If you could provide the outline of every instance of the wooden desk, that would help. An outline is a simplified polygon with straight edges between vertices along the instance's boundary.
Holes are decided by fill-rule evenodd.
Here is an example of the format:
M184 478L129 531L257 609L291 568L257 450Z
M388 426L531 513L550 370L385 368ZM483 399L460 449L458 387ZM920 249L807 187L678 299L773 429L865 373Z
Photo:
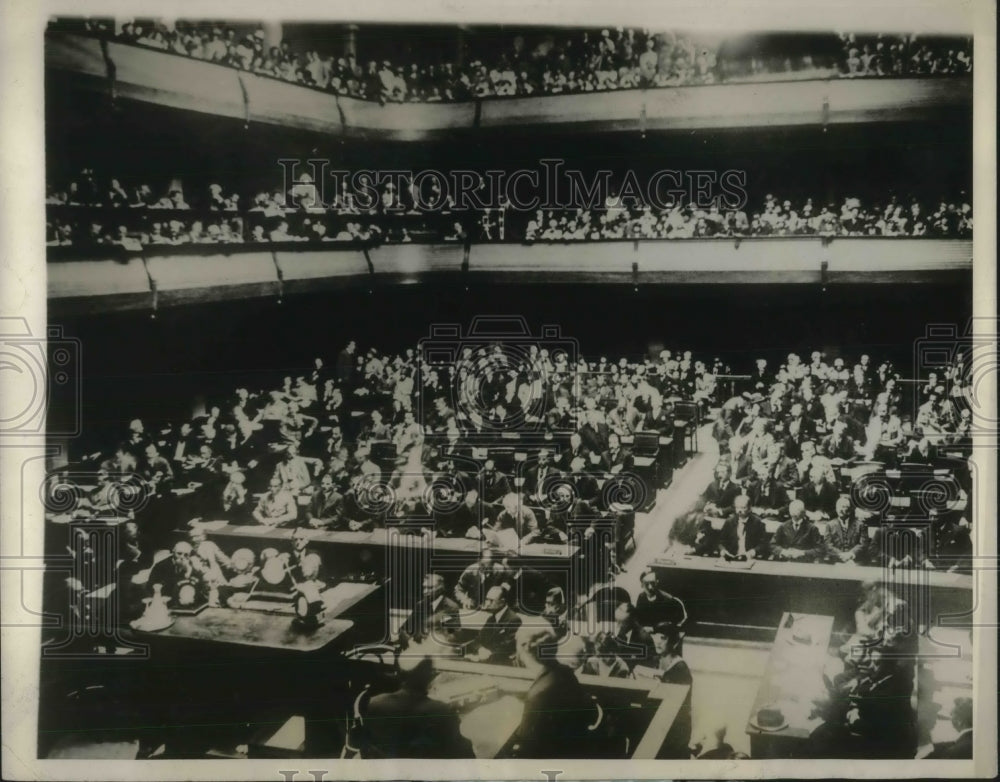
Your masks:
M802 750L813 730L823 722L819 717L810 718L814 699L822 697L826 692L822 677L832 633L834 617L784 612L754 704L749 715L746 730L750 737L752 758L784 758L802 756ZM764 730L755 725L755 718L760 708L772 705L780 709L787 724L779 730Z
M310 652L322 649L352 628L355 622L340 617L361 601L379 589L377 585L342 583L324 591L322 596L326 610L326 621L315 630L301 630L292 625L293 614L280 610L270 612L251 609L223 608L207 608L196 615L173 615L173 625L158 631L137 631L141 637L169 637L247 646L258 646L272 649Z
M724 626L718 630L723 634L730 634L724 627L777 628L785 611L832 615L838 628L853 623L854 612L860 600L862 583L886 582L913 605L919 605L918 623L932 625L944 615L966 615L973 609L973 578L967 575L927 570L899 570L888 572L882 568L861 566L853 563L809 563L756 560L751 565L731 566L720 565L718 558L693 556L669 551L651 563L659 578L661 587L684 600L692 619L703 633L708 629L707 623Z
M426 572L437 572L444 575L448 589L452 587L466 567L479 560L486 545L482 542L465 538L429 538L419 535L401 534L397 528L383 528L368 532L311 530L309 546L321 556L325 571L339 578L353 578L365 573L380 581L390 576L395 581L389 600L390 608L410 608L421 592L421 582ZM531 543L520 545L518 552L509 558L514 567L531 568L551 577L554 583L563 585L568 597L569 571L579 552L579 547L568 544ZM264 548L271 547L280 551L291 550L291 528L268 528L262 525L239 525L223 524L215 529L208 529L208 535L228 554L244 546L258 553ZM497 558L507 556L501 552L496 553Z
M437 674L431 686L430 696L446 701L458 700L462 734L472 741L477 758L503 757L510 752L512 739L523 715L523 700L536 675L522 668L435 658ZM661 755L664 743L689 692L689 686L628 679L616 679L578 674L577 678L588 694L595 696L603 709L605 722L612 719L623 731L621 750L624 758L624 736L628 734L632 749L627 756L636 759L654 759ZM500 692L481 706L474 701L466 706L461 705L463 693L488 690L494 688ZM581 757L596 757L595 747L581 747Z

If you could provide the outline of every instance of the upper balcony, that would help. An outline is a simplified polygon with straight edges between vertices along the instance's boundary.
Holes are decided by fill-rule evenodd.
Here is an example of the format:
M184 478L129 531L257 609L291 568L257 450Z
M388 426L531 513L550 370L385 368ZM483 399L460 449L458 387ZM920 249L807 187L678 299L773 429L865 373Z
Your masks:
M815 70L772 76L776 81L728 81L705 85L622 89L574 94L471 98L452 102L386 103L340 95L225 65L87 35L53 31L46 35L45 62L49 75L121 99L139 101L162 106L343 137L354 136L413 141L473 130L508 130L530 126L533 132L548 130L589 132L821 126L850 123L913 122L948 115L971 115L972 80L970 75L869 78L842 78L835 72Z

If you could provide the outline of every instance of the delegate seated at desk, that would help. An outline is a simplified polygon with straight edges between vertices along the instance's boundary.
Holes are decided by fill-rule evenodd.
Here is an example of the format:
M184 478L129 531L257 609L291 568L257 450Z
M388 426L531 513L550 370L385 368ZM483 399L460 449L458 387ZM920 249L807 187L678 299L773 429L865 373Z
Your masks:
M740 486L731 479L731 468L728 462L721 462L716 466L715 477L704 493L705 502L704 513L711 516L724 516L732 511L734 501L740 494Z
M293 549L289 554L283 555L288 557L289 576L297 583L312 581L323 582L322 560L319 554L310 549L309 545L311 540L310 532L305 528L299 527L292 534Z
M440 574L430 573L423 578L423 593L403 627L404 633L419 642L432 635L439 640L448 641L450 634L460 626L459 619L460 607L458 603L446 596L444 579Z
M298 508L295 500L291 493L283 487L279 475L274 475L270 480L269 489L261 498L252 514L254 519L259 523L269 526L278 526L294 522L298 515Z
M461 538L470 537L476 539L482 538L482 508L479 501L479 492L474 488L470 488L465 494L460 504L452 510L452 503L443 503L444 508L433 512L435 534L439 537L446 538Z
M478 561L467 567L460 576L455 588L455 597L462 606L469 608L480 608L490 588L503 583L511 583L514 575L505 562L495 560L492 549L484 548Z
M863 557L864 552L869 543L867 527L856 518L854 508L850 499L846 497L840 497L836 504L836 518L826 528L826 544L828 551L828 559L833 562L854 562Z
M789 505L789 519L783 523L775 533L771 543L771 550L774 558L780 560L813 561L822 556L825 550L823 538L820 532L805 515L805 504L800 500L794 500Z
M480 631L476 642L477 648L475 655L480 661L496 664L512 664L516 651L515 634L522 624L521 617L509 607L508 591L507 584L499 584L488 589L482 608L489 615Z
M831 434L824 438L822 445L823 454L830 459L838 459L849 461L857 456L857 448L854 441L847 432L847 423L839 420L834 422Z
M149 593L153 594L159 585L162 596L171 598L170 608L179 607L179 593L182 586L191 585L195 589L194 604L204 603L208 599L209 589L207 567L195 553L191 544L185 541L178 541L172 548L171 556L159 561L151 568L147 582Z
M546 543L568 542L569 538L567 533L571 525L587 521L592 527L600 515L589 502L574 496L571 488L567 485L559 485L555 491L555 505L547 511L544 525L522 539L523 544L539 540Z
M798 492L797 497L803 504L806 515L811 521L819 521L833 518L836 514L835 506L840 494L838 488L828 480L826 465L814 462L810 469L809 480Z
M787 491L782 484L780 475L783 468L779 462L771 465L765 464L755 465L753 475L744 484L744 492L750 499L750 505L755 515L765 515L771 517L780 515L787 507L789 500Z
M513 530L518 540L528 542L538 534L539 527L537 519L532 509L522 504L521 498L515 492L504 496L502 503L503 508L489 528L498 533L502 533L508 530Z
M312 495L306 514L309 525L316 528L339 529L343 527L343 514L344 498L337 490L334 484L333 476L328 473L321 478L319 487Z
M428 697L428 690L435 674L432 659L428 656L404 655L398 661L400 685L397 690L372 697L363 715L363 728L355 741L359 741L363 756L367 758L474 758L472 743L461 734L459 716L451 706Z
M282 486L294 495L301 493L310 487L312 483L309 468L310 463L317 469L322 468L322 461L314 458L300 456L297 442L289 442L286 448L285 457L276 465L275 474L280 480Z
M762 520L750 512L750 498L745 495L739 495L734 501L734 513L726 520L719 537L719 556L733 560L747 560L765 557L768 551L768 533Z

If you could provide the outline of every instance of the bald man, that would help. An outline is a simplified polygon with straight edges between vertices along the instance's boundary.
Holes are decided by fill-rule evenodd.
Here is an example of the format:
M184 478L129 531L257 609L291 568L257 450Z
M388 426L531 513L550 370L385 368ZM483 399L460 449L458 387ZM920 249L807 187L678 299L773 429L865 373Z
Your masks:
M824 554L824 540L817 527L807 518L804 503L799 500L793 500L789 505L789 519L783 523L775 533L771 547L774 557L779 560L798 561L814 561Z

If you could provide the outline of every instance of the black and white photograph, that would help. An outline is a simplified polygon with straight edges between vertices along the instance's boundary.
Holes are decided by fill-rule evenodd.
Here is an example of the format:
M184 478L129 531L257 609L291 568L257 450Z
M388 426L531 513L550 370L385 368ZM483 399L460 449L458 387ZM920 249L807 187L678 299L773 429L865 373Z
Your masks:
M974 777L996 775L996 598L995 3L859 4L505 4L489 9L447 3L325 6L93 4L33 9L12 1L9 54L39 91L34 106L13 92L0 118L4 139L37 134L31 153L3 142L2 223L24 272L4 260L0 353L3 508L4 776L13 779L529 779Z

